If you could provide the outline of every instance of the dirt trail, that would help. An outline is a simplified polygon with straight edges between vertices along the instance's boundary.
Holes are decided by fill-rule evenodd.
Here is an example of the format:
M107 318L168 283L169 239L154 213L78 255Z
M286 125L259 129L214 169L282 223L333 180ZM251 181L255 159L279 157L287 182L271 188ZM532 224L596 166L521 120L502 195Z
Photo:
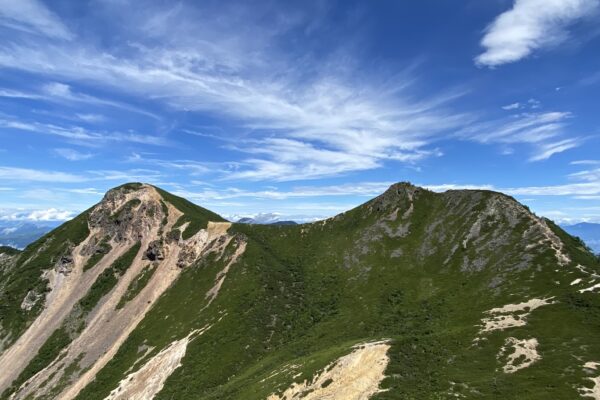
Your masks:
M145 363L140 369L124 378L105 400L141 400L152 399L163 387L166 380L177 368L181 366L181 360L185 355L188 343L209 329L211 327L207 325L204 329L192 331L188 336L180 340L173 342Z
M373 342L355 346L353 352L340 358L328 366L310 382L305 381L299 384L295 383L280 395L274 394L270 395L266 400L290 400L294 399L313 400L366 400L380 391L379 386L384 377L385 370L389 362L387 354L390 346L387 342Z

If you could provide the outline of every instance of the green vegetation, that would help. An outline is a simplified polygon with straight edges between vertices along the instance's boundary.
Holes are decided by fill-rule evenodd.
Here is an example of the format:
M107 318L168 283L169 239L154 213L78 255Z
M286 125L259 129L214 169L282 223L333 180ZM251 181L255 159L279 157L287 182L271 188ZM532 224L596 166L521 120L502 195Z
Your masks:
M208 210L194 204L185 199L174 195L156 187L156 189L160 194L164 200L172 204L176 208L183 213L174 226L175 228L183 225L184 223L189 222L189 224L182 234L183 239L187 239L196 234L199 230L207 227L208 221L225 221L221 216Z
M168 220L169 212L167 204L162 200L160 202L163 215L163 217L161 225L164 226L168 223Z
M117 187L111 190L122 190L126 193L133 191L138 190L142 188L143 184L138 182L134 182L130 183L127 183Z
M121 256L108 268L103 271L92 285L87 294L79 301L78 305L84 313L88 313L90 311L97 305L101 298L110 292L118 282L118 277L123 275L132 263L139 250L142 243L138 242L134 245Z
M131 282L123 296L120 300L116 307L117 309L121 309L126 303L136 297L144 288L150 280L154 274L156 270L156 265L150 264L143 269L135 279Z
M15 248L8 246L0 246L0 254L14 255L18 255L21 251Z
M392 192L323 224L288 226L235 225L230 231L242 235L248 243L243 259L230 270L219 295L204 312L205 296L224 260L209 256L194 267L186 269L173 287L164 295L107 366L78 398L101 399L115 386L138 356L140 345L157 346L150 356L193 329L213 324L207 332L189 344L183 365L173 373L156 399L264 399L273 391L286 389L292 382L308 379L334 359L349 352L352 344L368 340L391 339L390 363L383 386L391 390L378 394L375 399L443 399L456 381L453 391L483 399L507 398L538 399L550 392L553 399L573 398L573 386L585 384L583 373L573 368L558 386L557 379L572 362L572 352L600 356L600 345L595 338L595 329L600 328L599 301L586 294L534 312L520 334L541 340L544 361L511 376L498 372L497 350L504 344L505 332L492 333L480 347L473 346L483 311L519 300L567 292L568 283L557 287L554 274L556 260L552 251L542 252L530 259L529 264L544 266L539 279L531 266L516 269L524 249L522 236L527 227L526 220L518 221L511 233L509 216L486 220L482 225L482 244L452 248L461 243L486 205L496 194L489 192L450 193L444 196L421 190L404 236L392 236L404 231L400 216L408 210L407 200ZM563 346L575 337L591 346L588 353ZM298 369L271 375L288 364L299 365ZM574 249L574 260L587 255L580 249ZM569 307L587 308L585 313L569 311ZM555 327L555 320L568 321L567 326ZM387 219L399 207L396 221ZM395 250L403 256L391 257ZM485 267L477 268L479 258ZM227 315L217 322L226 310Z
M61 350L67 346L72 341L69 335L64 328L60 328L55 330L42 346L34 357L23 371L19 375L17 379L12 383L10 388L5 391L0 397L1 398L8 398L9 393L44 368L58 356Z
M580 292L571 282L584 273L574 267L579 263L591 272L600 273L599 261L578 241L547 220L548 225L561 238L572 263L559 267L555 250L536 237L529 214L511 198L488 191L451 191L439 194L405 185L396 185L374 200L329 220L312 224L272 226L235 224L227 231L235 236L222 255L213 250L182 270L181 275L153 306L108 363L79 395L78 399L103 400L124 377L173 342L198 329L211 327L189 344L181 366L173 372L155 399L201 400L264 400L272 393L285 390L294 382L309 379L360 342L390 339L390 360L382 387L389 390L371 397L376 400L469 398L486 399L577 399L577 388L590 384L589 375L582 367L584 361L600 360L600 293ZM503 305L553 296L556 303L538 308L529 315L525 326L487 333L478 332L486 311ZM498 353L508 337L537 339L542 360L513 374L504 374ZM83 312L91 310L113 287L140 249L139 242L101 275L78 306ZM219 216L162 191L163 198L185 213L178 224L195 221L187 237ZM146 286L158 267L148 264L132 282L116 308L122 307ZM217 297L208 305L207 294L242 240L247 244L243 255L231 266Z
M28 246L20 253L12 270L0 272L0 332L9 339L5 346L15 340L40 312L43 302L39 302L29 311L21 309L21 303L29 291L37 293L45 293L47 289L47 281L42 278L42 272L53 267L63 256L68 254L72 248L78 245L89 235L88 222L89 209L78 216L50 232Z

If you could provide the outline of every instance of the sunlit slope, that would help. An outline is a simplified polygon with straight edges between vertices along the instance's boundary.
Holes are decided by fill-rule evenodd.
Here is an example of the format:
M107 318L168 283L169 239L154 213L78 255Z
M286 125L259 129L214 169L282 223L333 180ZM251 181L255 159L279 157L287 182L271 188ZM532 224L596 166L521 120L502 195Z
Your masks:
M21 292L12 291L7 303L12 311L2 321L5 348L0 359L3 396L17 398L142 399L434 399L455 398L552 399L599 398L600 358L600 270L596 257L549 221L538 218L509 196L487 191L450 191L438 194L402 182L364 205L325 221L295 226L230 225L217 215L149 185L132 184L112 190L101 203L19 254L10 256L2 266L1 295L6 297L8 282L20 282ZM47 257L26 278L17 276L34 251ZM55 249L51 237L69 233L68 246ZM70 260L67 274L61 272L64 257ZM34 303L30 309L22 308L26 296ZM25 360L7 375L4 368L20 364L14 360Z

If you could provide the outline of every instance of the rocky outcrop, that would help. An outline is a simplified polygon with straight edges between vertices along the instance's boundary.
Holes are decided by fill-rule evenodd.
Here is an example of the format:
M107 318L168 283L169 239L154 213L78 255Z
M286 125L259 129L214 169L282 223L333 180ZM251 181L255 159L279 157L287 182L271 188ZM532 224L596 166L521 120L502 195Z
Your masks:
M72 247L57 260L53 268L46 272L50 289L43 312L19 339L0 359L0 370L7 371L0 380L0 391L4 390L11 381L16 378L46 340L55 330L64 325L64 329L74 335L71 342L60 353L61 362L51 362L14 392L11 399L58 395L62 399L72 399L94 378L96 373L104 367L158 299L180 275L182 269L191 265L206 252L222 252L233 237L227 233L230 223L210 223L186 241L172 233L184 230L187 224L173 228L183 213L162 197L154 187L147 185L127 185L109 191L100 203L90 211L88 223L90 234L78 247ZM88 294L104 272L112 268L121 271L113 288L100 298L89 314L83 314L78 302ZM149 262L153 263L155 270L144 287L121 307L117 306L129 287ZM142 249L134 257L130 265L112 265L139 241ZM22 308L32 308L39 300L37 294L29 293L23 301ZM84 269L91 257L99 258L94 268ZM68 365L77 365L76 371L69 370ZM72 328L74 323L83 325Z
M157 261L164 260L165 258L164 250L163 245L163 239L150 242L146 250L143 255L143 260Z

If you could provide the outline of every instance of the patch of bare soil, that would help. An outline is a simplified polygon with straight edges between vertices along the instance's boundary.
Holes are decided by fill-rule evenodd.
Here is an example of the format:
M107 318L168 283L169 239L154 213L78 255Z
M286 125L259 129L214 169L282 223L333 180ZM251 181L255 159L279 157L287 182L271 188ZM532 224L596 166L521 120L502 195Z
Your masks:
M482 325L480 333L484 333L516 327L524 326L527 322L527 318L532 311L542 306L552 304L552 298L540 299L534 298L522 303L514 304L509 304L502 307L491 309L485 313L491 316L482 319Z
M380 391L379 386L384 377L385 370L389 362L388 352L390 345L386 342L373 342L355 346L353 351L349 354L340 358L333 363L329 365L309 382L295 383L280 395L274 394L270 395L266 400L290 400L294 399L313 400L366 400Z
M507 338L498 355L499 360L500 359L507 355L506 363L503 367L503 371L506 373L513 373L521 369L528 367L542 358L537 351L538 342L536 338L526 339L520 340L513 337ZM512 347L512 353L507 354Z
M145 363L140 369L124 378L105 400L148 400L153 398L163 387L166 380L177 368L181 366L181 360L185 355L188 343L195 338L203 333L211 327L209 325L201 330L194 331L184 338L173 342Z

